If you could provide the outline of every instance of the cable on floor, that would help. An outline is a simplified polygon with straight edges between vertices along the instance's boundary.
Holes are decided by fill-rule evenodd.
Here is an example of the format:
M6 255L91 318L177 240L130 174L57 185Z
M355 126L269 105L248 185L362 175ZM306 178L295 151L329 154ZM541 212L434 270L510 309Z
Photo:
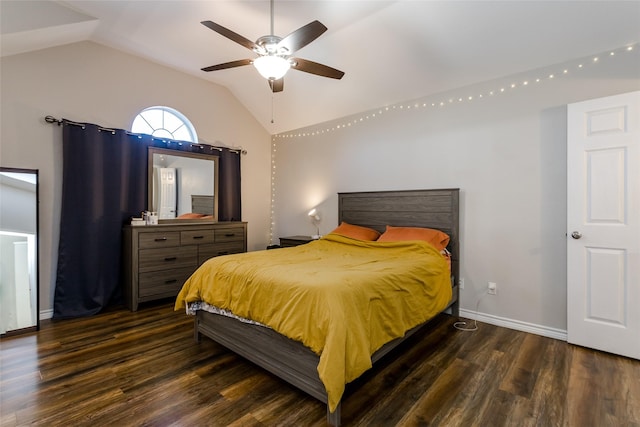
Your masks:
M480 302L488 293L489 292L484 292L478 299L476 304L475 313L475 317L473 320L473 326L467 326L467 321L459 321L454 323L453 326L457 329L463 331L476 331L478 328L477 324L477 320L478 310Z

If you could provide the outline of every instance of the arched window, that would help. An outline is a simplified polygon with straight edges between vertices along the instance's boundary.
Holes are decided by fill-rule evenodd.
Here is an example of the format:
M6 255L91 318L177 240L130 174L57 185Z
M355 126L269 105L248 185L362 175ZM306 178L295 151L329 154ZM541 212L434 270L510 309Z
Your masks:
M145 109L137 115L133 121L131 129L133 133L140 133L149 134L156 137L199 143L195 129L189 120L182 114L176 110L165 106L154 106Z

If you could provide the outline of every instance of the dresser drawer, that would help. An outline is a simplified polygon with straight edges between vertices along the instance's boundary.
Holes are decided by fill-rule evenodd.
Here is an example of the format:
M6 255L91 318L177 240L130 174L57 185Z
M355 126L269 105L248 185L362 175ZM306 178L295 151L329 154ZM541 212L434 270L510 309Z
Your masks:
M138 239L139 249L170 247L175 246L180 246L180 232L150 232L148 233L140 233Z
M215 243L224 242L239 241L244 242L245 237L244 234L244 228L240 227L235 227L231 228L227 228L219 230L215 230Z
M210 229L201 229L197 230L181 231L180 234L180 239L181 245L195 245L213 243L215 242L215 238L214 231Z
M182 247L163 248L153 249L140 249L139 254L138 269L140 273L146 272L184 267L196 267L197 263L197 246L186 246Z
M180 290L185 281L190 277L194 269L190 267L188 268L182 268L142 273L139 276L139 297L144 298L153 296L159 298L166 296L175 296Z
M237 242L229 242L212 244L204 245L199 246L198 257L198 265L200 265L208 259L213 257L237 253L245 252L244 247L244 241Z

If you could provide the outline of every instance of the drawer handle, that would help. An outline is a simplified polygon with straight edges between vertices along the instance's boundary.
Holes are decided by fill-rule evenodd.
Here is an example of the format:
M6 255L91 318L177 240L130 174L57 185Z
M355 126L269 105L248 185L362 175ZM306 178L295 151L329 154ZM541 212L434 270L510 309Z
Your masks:
M199 236L193 236L193 239L202 239L205 237L201 235Z
M164 260L167 261L174 261L178 258L174 256L175 257L165 257Z
M231 237L235 236L235 233L227 233L226 232L225 237Z
M165 237L161 237L163 238L155 238L155 241L158 242L162 241L166 241L168 239Z
M165 284L169 284L177 282L177 279L170 279L172 280L167 280L166 279Z
M230 253L227 251L219 251L218 253L219 257L221 255L226 255Z

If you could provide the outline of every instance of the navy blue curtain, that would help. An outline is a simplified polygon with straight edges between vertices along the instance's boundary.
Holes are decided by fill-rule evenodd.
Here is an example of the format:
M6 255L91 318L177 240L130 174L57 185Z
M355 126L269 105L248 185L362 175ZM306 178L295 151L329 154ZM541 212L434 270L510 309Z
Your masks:
M73 124L63 121L63 175L62 204L58 263L54 301L54 318L68 318L96 314L111 303L120 302L122 298L120 282L121 266L121 232L123 224L132 216L137 216L145 209L147 202L147 148L151 143L151 137L132 135L123 130L105 130L94 124Z
M59 319L93 315L110 305L121 303L122 226L133 216L139 216L147 207L147 154L149 145L168 148L166 142L147 135L135 135L123 130L104 129L94 124L80 124L63 120L63 173L62 206L56 284L54 298L54 318ZM219 160L219 221L241 220L240 201L240 154L223 148ZM191 149L191 144L177 144L170 144L182 151ZM202 150L201 146L193 146L193 152Z
M219 158L219 173L218 178L219 182L218 195L218 221L241 221L241 187L240 160L241 154L239 151L223 149L220 153Z

